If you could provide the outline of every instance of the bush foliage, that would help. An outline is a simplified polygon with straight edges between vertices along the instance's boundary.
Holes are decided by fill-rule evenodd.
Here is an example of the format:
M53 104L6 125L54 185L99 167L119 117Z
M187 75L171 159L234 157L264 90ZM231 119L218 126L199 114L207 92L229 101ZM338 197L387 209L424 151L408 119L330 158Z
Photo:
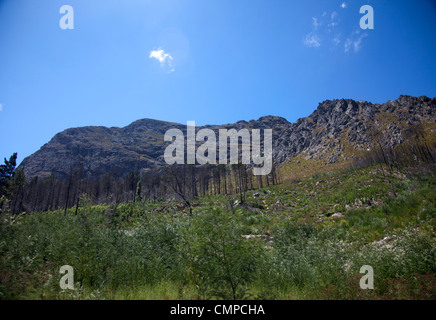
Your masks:
M140 201L115 205L92 206L83 196L77 211L73 209L13 215L2 212L0 230L0 297L8 299L435 299L436 243L435 237L436 203L435 178L431 175L415 178L395 178L396 196L391 193L393 178L382 177L375 166L320 175L304 180L265 188L253 193L247 192L245 204L241 204L222 195L196 199L199 203L192 212L178 210L177 203L165 203L161 201ZM61 290L59 268L64 265L71 265L74 269L75 290ZM363 290L359 287L360 267L368 264L374 268L374 290ZM334 216L339 211L343 216Z

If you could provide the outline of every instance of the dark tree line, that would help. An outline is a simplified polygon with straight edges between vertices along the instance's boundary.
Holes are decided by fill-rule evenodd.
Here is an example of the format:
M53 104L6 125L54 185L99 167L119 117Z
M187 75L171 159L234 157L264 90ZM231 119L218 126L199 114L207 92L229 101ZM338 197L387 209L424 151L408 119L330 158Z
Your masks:
M160 201L176 200L183 201L185 205L191 209L192 200L200 196L216 195L221 194L237 196L241 202L245 202L245 192L251 189L280 183L275 164L270 174L266 176L253 176L252 169L243 164L229 165L177 165L155 168L142 173L138 170L133 170L123 177L116 177L107 173L96 179L86 177L82 168L71 168L66 178L62 180L57 178L53 175L44 179L35 178L26 180L23 170L14 170L15 162L5 160L5 170L13 182L6 189L10 191L4 200L8 199L3 207L13 213L62 209L66 212L68 208L79 207L82 197L93 204L108 203L134 202L143 200Z

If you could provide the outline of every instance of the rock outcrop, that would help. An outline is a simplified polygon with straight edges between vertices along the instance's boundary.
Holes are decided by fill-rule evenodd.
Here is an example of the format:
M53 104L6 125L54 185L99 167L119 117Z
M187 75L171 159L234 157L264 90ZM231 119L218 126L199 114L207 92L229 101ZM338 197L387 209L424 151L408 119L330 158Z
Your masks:
M379 104L345 99L322 102L311 115L292 123L281 117L269 116L262 117L257 120L245 121L224 125L207 125L196 129L208 128L218 132L218 129L273 129L273 160L277 163L283 163L302 153L306 159L327 159L329 164L353 158L354 151L370 149L374 143L374 135L381 131L383 144L394 146L402 143L405 139L405 127L421 122L434 127L436 120L436 98L401 96L397 100ZM175 128L186 132L186 125L149 119L141 119L123 128L114 127L110 128L93 126L68 129L57 134L37 152L24 159L19 167L23 167L27 176L45 178L52 174L60 178L65 178L72 168L82 168L85 175L89 177L98 177L106 173L116 176L122 176L133 170L142 170L165 165L163 155L168 142L164 142L164 134L168 129Z
M299 153L303 152L307 160L314 158L321 159L327 156L330 164L352 156L354 150L367 150L373 147L375 135L380 134L379 138L386 147L393 147L405 141L405 129L411 125L421 124L426 125L434 125L436 121L436 98L401 96L399 99L381 104L374 104L367 102L344 99L338 100L328 100L320 103L318 107L310 116L300 119L279 136L274 143L273 153L275 161L279 163L283 162ZM345 149L349 149L345 154Z

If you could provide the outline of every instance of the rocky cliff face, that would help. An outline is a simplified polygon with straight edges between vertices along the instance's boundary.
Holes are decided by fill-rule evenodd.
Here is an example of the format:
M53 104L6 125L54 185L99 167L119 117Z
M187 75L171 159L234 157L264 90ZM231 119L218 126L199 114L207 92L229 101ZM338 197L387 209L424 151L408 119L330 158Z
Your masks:
M327 157L330 164L343 160L347 160L358 155L359 151L372 149L376 136L386 147L394 147L406 140L405 130L410 126L422 123L430 135L434 137L436 126L436 98L401 96L399 99L381 104L374 104L367 102L342 99L332 101L328 100L320 103L317 109L308 117L300 119L281 134L274 143L274 158L276 162L282 163L300 153L304 155L306 159L323 159Z
M72 168L82 167L86 175L94 177L107 173L119 176L132 170L137 166L147 168L153 166L157 157L161 154L163 143L163 135L168 128L179 125L148 119L139 120L124 128L89 127L71 128L57 134L37 152L24 159L20 166L24 167L26 175L30 177L38 176L43 178L53 174L60 178L66 177Z
M383 143L392 146L402 143L405 139L404 131L407 126L421 122L433 135L436 131L436 98L400 96L400 98L380 105L362 101L344 100L323 101L310 116L301 119L292 124L282 117L266 116L257 120L245 121L220 126L210 125L196 128L208 128L216 131L222 128L239 130L243 128L273 129L273 160L277 163L283 163L298 155L303 155L307 159L327 159L329 163L348 160L358 155L357 151L370 149L374 143L374 132L381 131ZM145 170L156 166L165 165L163 155L168 142L164 143L164 134L168 129L176 128L186 132L186 125L148 119L141 119L123 128L89 127L71 128L57 134L37 152L24 159L20 166L24 168L27 177L47 177L53 173L60 178L66 177L72 168L82 168L85 175L95 177L108 173L117 176L122 176L133 170Z
M122 176L133 170L146 170L153 167L166 165L163 157L165 149L169 142L164 142L164 135L168 129L180 129L186 135L186 125L149 119L143 119L134 122L123 128L112 127L112 128L91 126L68 129L55 135L48 143L42 146L40 150L23 160L20 166L24 168L26 176L45 178L53 174L59 178L67 177L71 169L82 168L85 175L92 178L98 177L106 173L116 176ZM219 125L209 125L195 128L199 130L205 128L214 130L218 136L218 129L261 129L274 128L273 139L277 138L290 124L285 118L266 116L257 120L241 121L233 124Z

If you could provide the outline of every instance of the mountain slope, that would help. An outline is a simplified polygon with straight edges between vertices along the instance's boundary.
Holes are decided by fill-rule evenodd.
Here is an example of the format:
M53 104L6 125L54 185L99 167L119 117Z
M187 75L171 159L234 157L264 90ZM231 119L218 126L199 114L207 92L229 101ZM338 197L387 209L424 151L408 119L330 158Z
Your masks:
M413 127L421 127L429 145L434 146L436 142L436 98L401 96L396 100L387 102L383 104L374 104L367 102L344 99L322 102L310 116L300 119L292 125L275 141L273 150L275 162L288 164L284 166L295 175L302 177L312 174L316 171L327 171L342 168L363 155L365 151L371 151L378 142L385 148L394 148L410 138L409 130Z
M245 121L224 125L207 125L196 129L208 128L213 130L234 128L238 130L245 128L273 129L273 160L277 163L294 163L293 170L303 171L298 166L303 163L305 167L315 167L309 161L316 162L321 166L345 164L359 157L364 150L370 150L374 145L375 135L379 135L377 139L386 146L393 147L407 140L406 129L412 125L422 124L431 145L436 141L436 98L401 96L397 100L379 104L345 99L323 101L311 115L292 124L282 117L266 116L257 120ZM71 128L57 134L37 152L24 159L20 166L24 168L27 177L47 177L52 174L60 178L66 177L72 168L81 167L87 177L97 177L107 173L117 176L122 176L133 170L144 170L165 164L163 157L165 148L168 144L163 138L166 131L171 128L176 128L186 132L186 125L149 119L141 119L123 128L89 127Z
M165 149L169 142L164 142L164 135L168 129L180 129L186 135L186 125L149 119L140 119L123 128L114 127L110 128L89 126L87 127L71 128L57 134L39 150L30 156L25 158L20 165L28 177L39 177L44 178L53 174L59 178L65 178L73 168L83 168L84 174L93 178L109 173L115 176L122 176L133 170L144 170L158 166L166 165L163 157ZM257 120L245 121L239 121L233 124L221 125L208 125L195 128L199 130L205 128L214 130L218 134L219 129L234 129L239 130L243 128L251 129L256 128L261 129L274 128L273 140L291 124L283 118L266 116Z

